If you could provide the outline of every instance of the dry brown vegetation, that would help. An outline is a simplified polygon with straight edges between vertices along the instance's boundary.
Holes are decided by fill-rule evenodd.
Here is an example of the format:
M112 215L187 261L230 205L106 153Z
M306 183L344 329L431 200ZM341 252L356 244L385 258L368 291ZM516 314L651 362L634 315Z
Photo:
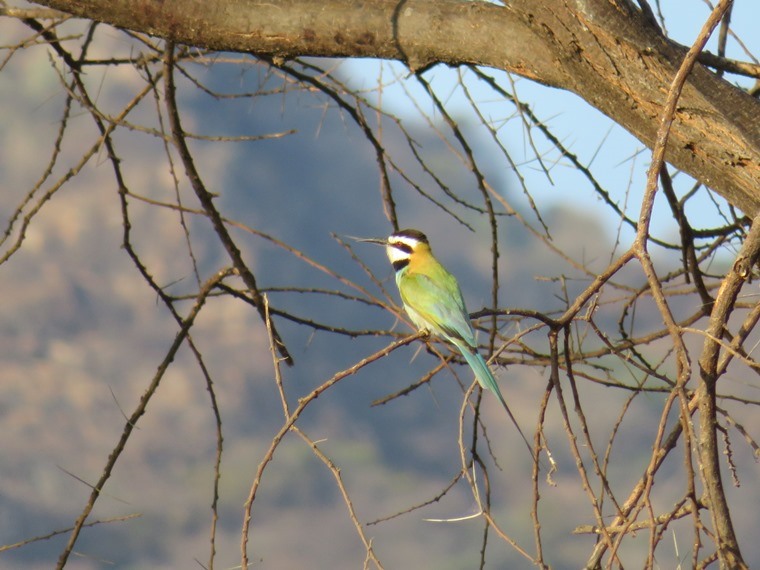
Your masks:
M30 504L47 504L44 491L78 479L77 494L62 499L49 527L3 547L5 557L60 535L57 567L69 566L89 532L120 525L131 538L141 533L136 511L97 507L123 493L185 518L173 525L146 527L163 543L176 534L194 542L206 535L204 567L303 564L327 539L335 565L488 567L494 563L545 568L699 567L744 568L760 551L753 541L758 455L756 328L760 313L753 282L760 253L760 105L751 84L760 74L751 50L741 59L725 57L730 46L745 47L730 21L744 3L721 2L710 8L685 48L667 37L669 19L648 2L364 2L362 11L349 0L230 3L195 3L50 1L31 6L0 2L1 74L12 79L15 91L55 101L7 119L6 142L0 277L6 282L5 432L20 435L0 441L3 456L16 458L21 472L6 479L7 508L27 512ZM480 281L487 292L473 310L483 347L534 440L535 466L449 346L409 331L383 256L345 237L386 233L412 224L424 225L438 254L456 269L464 288ZM644 149L618 131L612 138L629 146L612 151L601 131L574 132L575 139L594 139L597 149L576 151L552 117L542 116L518 76L574 92L650 148ZM373 64L378 82L365 89L345 64L327 57L398 59L405 66ZM25 473L33 445L61 471L35 480ZM174 553L154 554L136 537L132 562L179 560ZM24 107L7 83L0 94ZM715 54L704 48L713 33L718 39ZM372 179L357 164L373 163ZM564 209L546 190L564 196ZM424 352L409 364L415 345Z

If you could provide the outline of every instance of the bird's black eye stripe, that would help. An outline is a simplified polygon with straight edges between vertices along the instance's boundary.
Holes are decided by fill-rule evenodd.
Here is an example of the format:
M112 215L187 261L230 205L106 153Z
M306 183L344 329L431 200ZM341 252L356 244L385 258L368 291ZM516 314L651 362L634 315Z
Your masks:
M401 242L395 242L397 243L392 243L391 246L407 254L411 254L413 252L413 248L409 245L405 243Z
M404 268L409 264L410 260L408 258L406 259L401 259L393 261L392 265L395 271L398 271Z

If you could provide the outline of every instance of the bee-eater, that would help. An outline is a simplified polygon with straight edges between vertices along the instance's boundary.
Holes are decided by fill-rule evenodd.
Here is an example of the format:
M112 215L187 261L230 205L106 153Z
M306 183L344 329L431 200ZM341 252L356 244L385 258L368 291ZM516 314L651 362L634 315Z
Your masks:
M495 394L519 432L533 457L533 451L506 402L486 362L479 352L474 333L458 282L452 274L434 257L426 235L416 229L403 229L384 239L365 239L359 240L385 245L388 257L395 271L396 283L405 309L414 323L418 328L445 338L456 346L472 369L479 384Z

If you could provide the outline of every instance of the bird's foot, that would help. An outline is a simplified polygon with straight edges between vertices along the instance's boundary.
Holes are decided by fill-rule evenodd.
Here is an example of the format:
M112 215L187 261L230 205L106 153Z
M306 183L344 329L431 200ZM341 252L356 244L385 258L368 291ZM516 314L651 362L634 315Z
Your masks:
M429 339L431 335L431 333L429 329L420 329L418 332L419 336L420 334L420 339L425 341Z

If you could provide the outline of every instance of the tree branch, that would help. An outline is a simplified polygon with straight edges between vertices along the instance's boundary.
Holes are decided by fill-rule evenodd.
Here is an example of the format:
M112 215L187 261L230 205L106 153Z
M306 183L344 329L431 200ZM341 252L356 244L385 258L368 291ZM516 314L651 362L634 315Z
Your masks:
M482 65L502 69L548 85L572 91L617 122L650 147L654 146L658 117L662 111L666 91L687 50L669 39L628 0L590 0L580 3L555 0L514 0L507 6L452 0L323 0L281 0L275 3L267 0L221 0L211 3L188 0L113 0L39 0L41 4L79 16L201 48L251 53L279 60L304 56L339 57L371 57L403 61L416 71L435 63ZM760 211L760 139L760 102L698 64L689 78L681 96L666 160L710 187L751 217Z

